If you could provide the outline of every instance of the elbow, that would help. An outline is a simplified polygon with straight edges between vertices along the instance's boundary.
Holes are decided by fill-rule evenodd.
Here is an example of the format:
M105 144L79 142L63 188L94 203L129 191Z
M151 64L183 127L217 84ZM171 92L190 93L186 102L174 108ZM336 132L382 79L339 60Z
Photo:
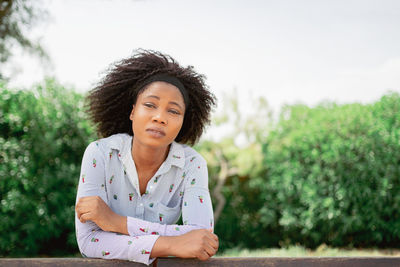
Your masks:
M77 234L77 242L79 250L82 256L86 258L96 258L95 251L93 248L93 246L90 246L91 239L95 237L93 237L93 232L87 232L85 233Z
M80 235L82 236L77 236L77 242L79 250L82 256L86 258L87 257L92 257L93 255L92 256L89 250L88 252L87 240L91 239L90 238L89 236L84 236Z

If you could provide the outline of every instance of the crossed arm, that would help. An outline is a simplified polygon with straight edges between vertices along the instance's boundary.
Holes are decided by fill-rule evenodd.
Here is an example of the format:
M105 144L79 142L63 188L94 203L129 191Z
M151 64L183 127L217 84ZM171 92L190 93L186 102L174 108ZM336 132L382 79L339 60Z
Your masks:
M150 258L153 258L165 256L174 256L184 258L197 258L203 260L205 260L214 255L218 249L218 237L212 233L212 229L202 229L192 230L192 226L188 226L184 234L175 236L160 236L156 241L151 251ZM94 222L102 231L119 233L125 235L129 235L127 224L127 217L119 215L112 211L104 201L98 196L80 197L76 205L77 218L83 223L90 221ZM149 223L155 225L164 226L157 223Z
M125 259L150 264L154 258L162 256L175 256L185 258L196 258L205 260L214 255L218 248L218 237L209 230L201 225L208 225L201 221L209 216L197 216L200 207L183 207L182 213L184 218L188 219L189 225L168 225L150 222L132 217L121 216L113 211L108 205L106 193L101 186L104 181L105 160L103 154L93 142L88 146L83 157L81 177L86 177L79 183L76 207L76 228L78 244L83 256L112 259ZM194 190L203 190L209 200L209 194L207 189L206 178L204 184L196 183L200 189L190 188L185 197L193 196L199 192ZM97 159L95 169L92 162L95 157ZM207 178L206 169L203 176Z

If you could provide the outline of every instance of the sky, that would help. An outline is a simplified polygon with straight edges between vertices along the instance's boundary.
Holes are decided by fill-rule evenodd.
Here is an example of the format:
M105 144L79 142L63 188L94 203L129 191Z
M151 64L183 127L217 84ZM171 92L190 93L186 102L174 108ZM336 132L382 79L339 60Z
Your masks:
M199 1L187 0L85 0L44 0L44 7L48 10L50 19L30 34L42 37L42 43L51 58L52 64L45 68L41 67L37 60L21 54L15 60L20 66L19 73L15 73L10 83L13 86L29 86L42 80L45 75L56 77L61 83L75 87L79 92L86 92L98 82L112 63L130 56L138 48L157 50L170 55L183 65L191 65L199 72L206 75L210 88L221 102L224 94L230 95L236 87L242 109L249 110L254 106L249 95L254 97L263 96L276 112L284 104L302 103L312 106L324 101L334 101L340 103L362 102L367 103L377 100L388 91L400 92L400 1L394 0L279 0L249 1L222 0L218 1L206 0Z

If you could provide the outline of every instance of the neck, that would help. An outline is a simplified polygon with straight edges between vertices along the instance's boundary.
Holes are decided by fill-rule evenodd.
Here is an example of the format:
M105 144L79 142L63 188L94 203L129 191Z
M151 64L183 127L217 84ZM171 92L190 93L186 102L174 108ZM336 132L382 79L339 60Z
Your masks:
M169 150L169 145L164 147L152 147L146 146L135 140L133 135L132 142L132 148L131 152L137 171L139 172L143 170L157 170L165 160L168 154Z

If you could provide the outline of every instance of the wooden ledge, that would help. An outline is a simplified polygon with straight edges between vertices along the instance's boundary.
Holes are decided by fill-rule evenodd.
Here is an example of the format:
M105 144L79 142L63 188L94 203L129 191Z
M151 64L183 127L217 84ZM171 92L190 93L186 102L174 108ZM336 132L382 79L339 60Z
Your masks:
M241 266L250 267L257 266L280 267L315 267L319 266L330 267L385 267L400 266L400 257L301 257L245 257L223 257L219 258L212 258L206 261L202 261L191 259L167 258L159 258L153 266L162 267L167 266L171 267L192 266L205 266L209 267L214 266L232 267ZM88 259L90 258L0 258L0 266L8 267L19 266L28 266L32 267L39 266L45 266L66 267L71 266L75 267L92 266L108 267L111 266L124 267L128 266L133 267L143 267L143 264L128 261L118 260Z

